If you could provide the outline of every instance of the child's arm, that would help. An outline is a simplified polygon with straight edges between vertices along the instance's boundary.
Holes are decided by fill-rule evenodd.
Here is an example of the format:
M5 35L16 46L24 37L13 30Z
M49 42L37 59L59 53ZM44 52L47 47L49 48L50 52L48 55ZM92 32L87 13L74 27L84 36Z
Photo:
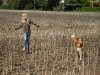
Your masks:
M21 25L16 28L14 29L16 30L20 29L23 25Z
M29 19L29 24L36 25L34 26L40 27L38 24L30 20Z

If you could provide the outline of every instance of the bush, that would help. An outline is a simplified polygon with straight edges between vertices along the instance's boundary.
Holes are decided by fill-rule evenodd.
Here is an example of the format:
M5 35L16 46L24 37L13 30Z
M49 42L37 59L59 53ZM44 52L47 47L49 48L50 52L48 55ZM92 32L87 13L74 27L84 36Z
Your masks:
M33 6L31 2L30 4L27 4L24 9L27 10L32 9Z
M22 0L7 0L7 3L10 9L19 9L19 5L21 1Z
M56 11L64 11L64 4L63 3L59 3L61 4L57 7L54 7L53 10Z
M0 9L9 9L8 5L0 5Z
M84 7L82 8L77 8L76 11L80 11L91 12L100 12L100 7Z

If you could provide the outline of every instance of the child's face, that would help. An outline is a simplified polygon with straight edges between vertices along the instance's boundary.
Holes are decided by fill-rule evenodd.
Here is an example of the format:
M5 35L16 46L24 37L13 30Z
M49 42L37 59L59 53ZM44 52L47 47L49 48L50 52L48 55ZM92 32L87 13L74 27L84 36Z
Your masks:
M22 17L25 21L27 18L27 14L23 14Z

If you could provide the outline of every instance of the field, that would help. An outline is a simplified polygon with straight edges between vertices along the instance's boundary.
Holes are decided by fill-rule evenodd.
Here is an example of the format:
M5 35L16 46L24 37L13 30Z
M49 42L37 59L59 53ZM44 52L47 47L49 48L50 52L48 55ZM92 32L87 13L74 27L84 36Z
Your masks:
M100 75L100 28L100 13L82 12L61 12L41 11L30 11L6 10L0 10L0 75ZM28 14L29 18L30 18L35 22L41 26L38 29L36 26L32 26L31 24L31 29L30 48L30 54L26 54L25 51L22 51L23 45L23 37L22 28L16 31L15 28L21 25L21 14L26 12ZM77 52L74 50L73 46L73 43L71 39L71 35L74 34L77 36L82 36L83 40L83 58L81 62L78 58Z

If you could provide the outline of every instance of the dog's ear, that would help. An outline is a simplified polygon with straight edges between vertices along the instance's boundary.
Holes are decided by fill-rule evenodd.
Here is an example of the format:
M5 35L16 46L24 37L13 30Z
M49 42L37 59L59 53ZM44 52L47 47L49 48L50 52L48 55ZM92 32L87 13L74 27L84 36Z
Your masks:
M82 39L81 35L80 37L79 35L79 39Z
M77 36L77 40L82 40L82 37L80 35L78 38Z

